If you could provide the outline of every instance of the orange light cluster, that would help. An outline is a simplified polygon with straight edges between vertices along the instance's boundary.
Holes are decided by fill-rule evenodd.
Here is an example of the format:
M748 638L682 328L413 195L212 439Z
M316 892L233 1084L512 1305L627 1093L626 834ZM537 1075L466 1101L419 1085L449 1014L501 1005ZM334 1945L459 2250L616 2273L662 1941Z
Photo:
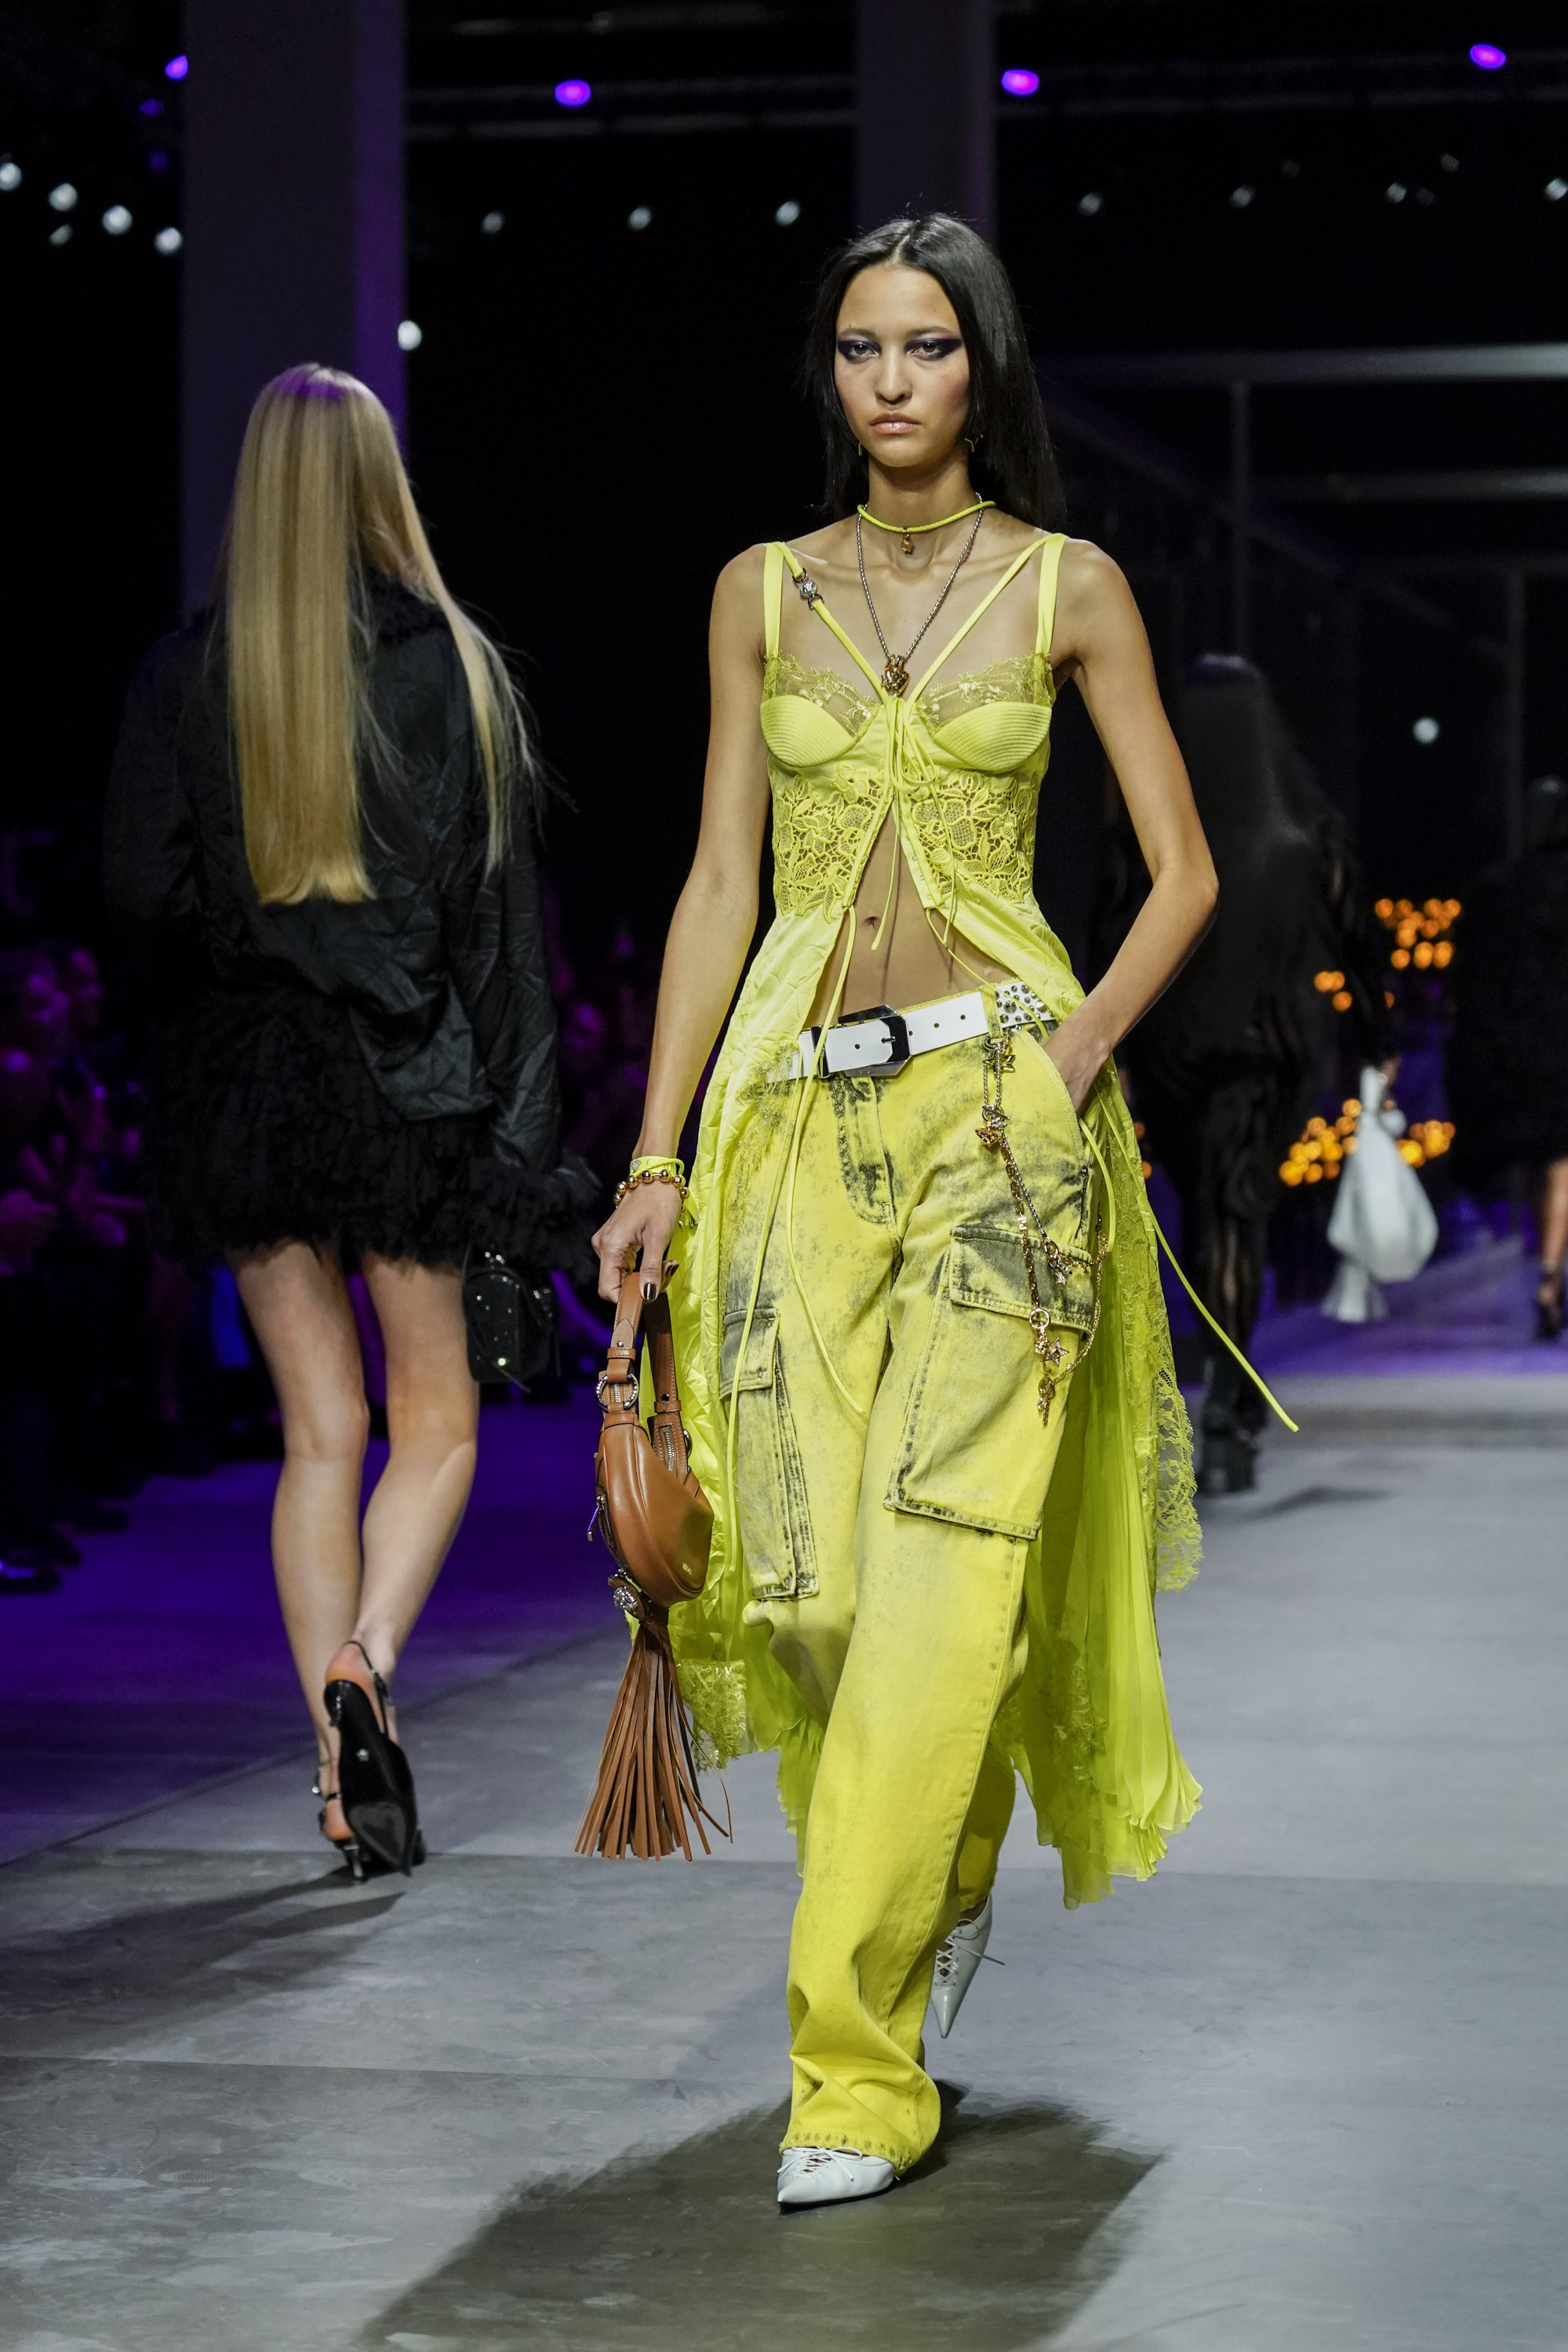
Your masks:
M1384 897L1375 903L1375 913L1396 939L1389 961L1395 970L1445 968L1453 961L1454 944L1447 935L1463 909L1457 898L1429 898L1418 908L1408 899L1393 900Z
M1450 1147L1455 1132L1452 1122L1435 1120L1412 1122L1398 1146L1401 1154L1411 1166L1418 1168L1427 1161L1442 1156Z
M1335 1010L1343 1013L1350 1009L1354 1000L1345 984L1345 973L1335 970L1319 971L1313 975L1313 985L1320 992L1330 994Z
M1291 1188L1337 1179L1345 1158L1355 1150L1354 1135L1361 1107L1358 1097L1346 1099L1338 1118L1331 1124L1318 1115L1310 1118L1301 1137L1291 1145L1286 1160L1278 1170L1282 1181Z
M1141 1143L1146 1133L1146 1128L1145 1122L1134 1120L1134 1131L1135 1137ZM1146 1157L1141 1160L1142 1175L1146 1182L1152 1176L1153 1171L1152 1164Z
M1344 1100L1340 1116L1332 1124L1318 1115L1309 1120L1301 1138L1291 1145L1286 1160L1279 1168L1280 1178L1290 1188L1337 1180L1346 1159L1356 1150L1356 1133L1362 1107L1358 1097ZM1417 1168L1448 1151L1456 1131L1451 1122L1433 1119L1413 1122L1397 1146L1408 1164Z

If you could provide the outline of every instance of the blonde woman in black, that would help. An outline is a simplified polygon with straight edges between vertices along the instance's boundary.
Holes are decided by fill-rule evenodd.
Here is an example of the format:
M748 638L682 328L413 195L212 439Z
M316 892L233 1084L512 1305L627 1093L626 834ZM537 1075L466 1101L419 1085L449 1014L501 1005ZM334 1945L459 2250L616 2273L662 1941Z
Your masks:
M450 598L427 545L385 408L362 383L329 369L302 365L264 388L245 437L214 605L194 626L155 647L133 683L112 781L105 845L108 896L144 933L162 993L162 1069L155 1099L154 1192L165 1247L192 1258L228 1257L277 1387L286 1445L273 1517L273 1556L285 1622L317 1738L321 1832L360 1874L368 1856L405 1871L423 1855L413 1785L389 1702L393 1669L462 1519L475 1470L478 1401L465 1350L460 1267L472 1243L541 1263L571 1211L555 1164L558 1118L553 1036L531 837L528 747L517 702L496 650ZM362 1268L385 1340L390 1457L361 1518L359 1500L369 1418L345 1271Z

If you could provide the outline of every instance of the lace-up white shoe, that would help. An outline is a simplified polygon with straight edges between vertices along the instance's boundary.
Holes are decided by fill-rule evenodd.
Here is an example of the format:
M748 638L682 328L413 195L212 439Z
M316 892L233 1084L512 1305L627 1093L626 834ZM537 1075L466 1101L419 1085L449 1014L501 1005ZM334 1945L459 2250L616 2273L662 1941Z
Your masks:
M993 1900L988 1894L982 1908L971 1921L960 1920L937 1950L931 1999L942 2039L948 2035L972 1980L986 1952L993 1921Z
M808 2146L789 2148L783 2152L778 2177L778 2202L780 2207L792 2208L849 2200L877 2195L894 2186L895 2169L886 2159L852 2150Z

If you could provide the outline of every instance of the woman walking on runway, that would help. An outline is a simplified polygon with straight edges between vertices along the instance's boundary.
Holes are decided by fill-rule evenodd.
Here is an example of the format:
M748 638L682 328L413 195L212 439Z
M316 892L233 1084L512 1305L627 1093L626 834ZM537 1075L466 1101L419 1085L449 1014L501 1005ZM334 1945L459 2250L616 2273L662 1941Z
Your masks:
M716 1507L709 1582L672 1621L684 1687L710 1754L779 1747L780 1795L800 1840L803 1879L789 1962L794 2093L778 2197L793 2206L874 2193L920 2158L940 2122L921 2033L929 1998L946 2032L990 1933L992 1881L1020 1769L1073 1904L1106 1893L1113 1871L1146 1876L1197 1800L1168 1727L1153 1621L1154 1581L1182 1582L1196 1559L1188 1427L1174 1378L1138 1150L1108 1056L1192 950L1214 906L1214 875L1131 594L1113 562L1056 530L1061 497L1014 296L996 256L958 221L896 221L848 247L824 275L808 361L828 448L827 529L743 553L719 577L711 630L713 721L699 846L669 937L635 1186L596 1236L607 1298L639 1248L652 1285L673 1245L672 1307L695 1470ZM1069 677L1082 693L1131 809L1155 885L1111 971L1086 1000L1031 896L1036 810L1055 694ZM673 1146L751 942L770 795L777 919L755 960L705 1101L692 1192L695 1229L671 1243L682 1201Z
M162 1009L152 1177L165 1248L191 1258L228 1256L280 1401L285 1452L273 1515L273 1555L284 1620L318 1739L321 1832L361 1875L368 1856L405 1872L423 1856L413 1787L389 1701L393 1669L462 1519L475 1470L478 1397L466 1356L460 1267L470 1243L539 1261L558 1194L553 1030L532 851L528 750L518 704L497 652L447 594L424 536L385 409L355 378L302 365L264 388L246 433L213 610L152 652L132 686L112 778L105 840L110 902L145 929ZM346 1270L362 1269L385 1343L390 1455L360 1524L368 1413Z

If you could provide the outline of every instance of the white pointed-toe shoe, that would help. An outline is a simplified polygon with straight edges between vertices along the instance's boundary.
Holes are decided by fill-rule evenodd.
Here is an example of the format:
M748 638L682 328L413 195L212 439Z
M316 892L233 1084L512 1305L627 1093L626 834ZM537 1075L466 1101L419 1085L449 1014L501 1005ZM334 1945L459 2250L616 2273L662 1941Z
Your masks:
M783 2152L778 2177L778 2204L782 2208L795 2208L862 2199L880 2194L894 2185L894 2168L887 2160L852 2150L807 2146L789 2148Z
M960 1920L937 1950L931 1999L941 2036L946 2039L987 1948L993 1921L993 1901L988 1894L981 1911L970 1921Z

